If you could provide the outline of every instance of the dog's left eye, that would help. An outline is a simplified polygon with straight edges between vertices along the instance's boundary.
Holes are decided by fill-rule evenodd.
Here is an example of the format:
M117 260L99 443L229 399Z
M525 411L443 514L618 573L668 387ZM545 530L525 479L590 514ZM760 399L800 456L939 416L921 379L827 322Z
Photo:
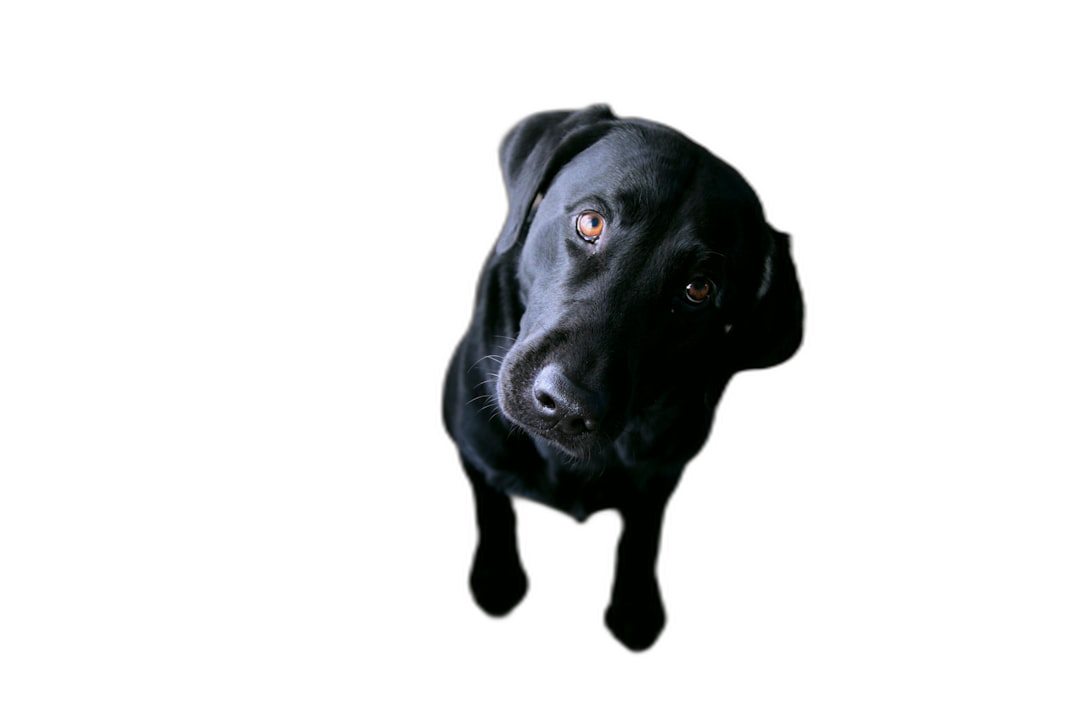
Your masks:
M688 301L693 304L698 305L707 301L713 293L713 284L706 278L702 277L698 277L691 280L685 289L685 296Z
M591 243L595 241L602 234L605 222L603 217L600 214L593 211L587 211L580 214L577 219L577 231L584 240Z

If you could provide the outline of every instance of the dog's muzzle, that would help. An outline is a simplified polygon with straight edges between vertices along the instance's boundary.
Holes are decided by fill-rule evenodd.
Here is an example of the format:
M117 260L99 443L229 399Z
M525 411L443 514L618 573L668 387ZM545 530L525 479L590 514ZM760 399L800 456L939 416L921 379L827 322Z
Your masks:
M503 414L512 422L536 437L549 441L571 455L587 454L598 447L604 434L605 423L609 418L610 401L606 393L587 388L572 380L557 363L547 363L533 374L526 364L511 363L505 364L498 380L498 401Z

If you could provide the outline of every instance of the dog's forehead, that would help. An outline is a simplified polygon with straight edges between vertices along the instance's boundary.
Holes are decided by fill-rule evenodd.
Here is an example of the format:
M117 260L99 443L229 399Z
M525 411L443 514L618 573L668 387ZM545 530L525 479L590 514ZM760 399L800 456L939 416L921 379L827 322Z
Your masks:
M553 185L570 200L590 196L642 205L663 205L667 207L694 205L721 207L755 202L754 194L745 181L735 170L704 148L672 129L650 123L627 122L617 127L578 155L558 174Z

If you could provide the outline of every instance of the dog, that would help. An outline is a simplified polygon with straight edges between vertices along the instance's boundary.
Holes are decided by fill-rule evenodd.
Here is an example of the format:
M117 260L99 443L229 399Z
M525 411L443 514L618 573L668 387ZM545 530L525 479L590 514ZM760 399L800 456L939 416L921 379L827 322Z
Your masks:
M804 305L787 235L770 228L755 192L736 170L672 128L642 119L618 118L604 105L574 111L540 112L521 121L505 137L498 152L510 204L507 219L479 277L473 317L449 364L443 396L443 422L457 449L474 494L478 539L468 582L477 605L492 616L506 615L524 598L528 583L518 553L512 495L546 504L581 521L601 509L616 509L622 520L613 585L604 621L612 634L631 651L648 649L662 632L666 616L655 572L664 508L686 465L707 440L718 401L734 373L777 365L793 355L802 342Z

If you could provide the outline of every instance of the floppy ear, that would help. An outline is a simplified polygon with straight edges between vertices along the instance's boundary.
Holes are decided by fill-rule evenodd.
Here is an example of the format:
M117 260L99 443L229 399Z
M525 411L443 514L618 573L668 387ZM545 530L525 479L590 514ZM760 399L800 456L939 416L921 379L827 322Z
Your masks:
M733 326L730 338L732 346L734 365L736 370L765 368L782 363L795 353L802 341L804 310L802 295L795 268L791 257L789 236L766 225L766 230L771 239L771 252L766 255L765 268L755 304L746 317Z
M578 111L560 111L535 114L522 121L510 131L503 141L500 150L500 159L509 201L508 217L496 245L496 251L501 254L514 245L526 232L536 197L544 191L558 170L576 155L604 135L614 123L615 118L606 105L595 105Z

